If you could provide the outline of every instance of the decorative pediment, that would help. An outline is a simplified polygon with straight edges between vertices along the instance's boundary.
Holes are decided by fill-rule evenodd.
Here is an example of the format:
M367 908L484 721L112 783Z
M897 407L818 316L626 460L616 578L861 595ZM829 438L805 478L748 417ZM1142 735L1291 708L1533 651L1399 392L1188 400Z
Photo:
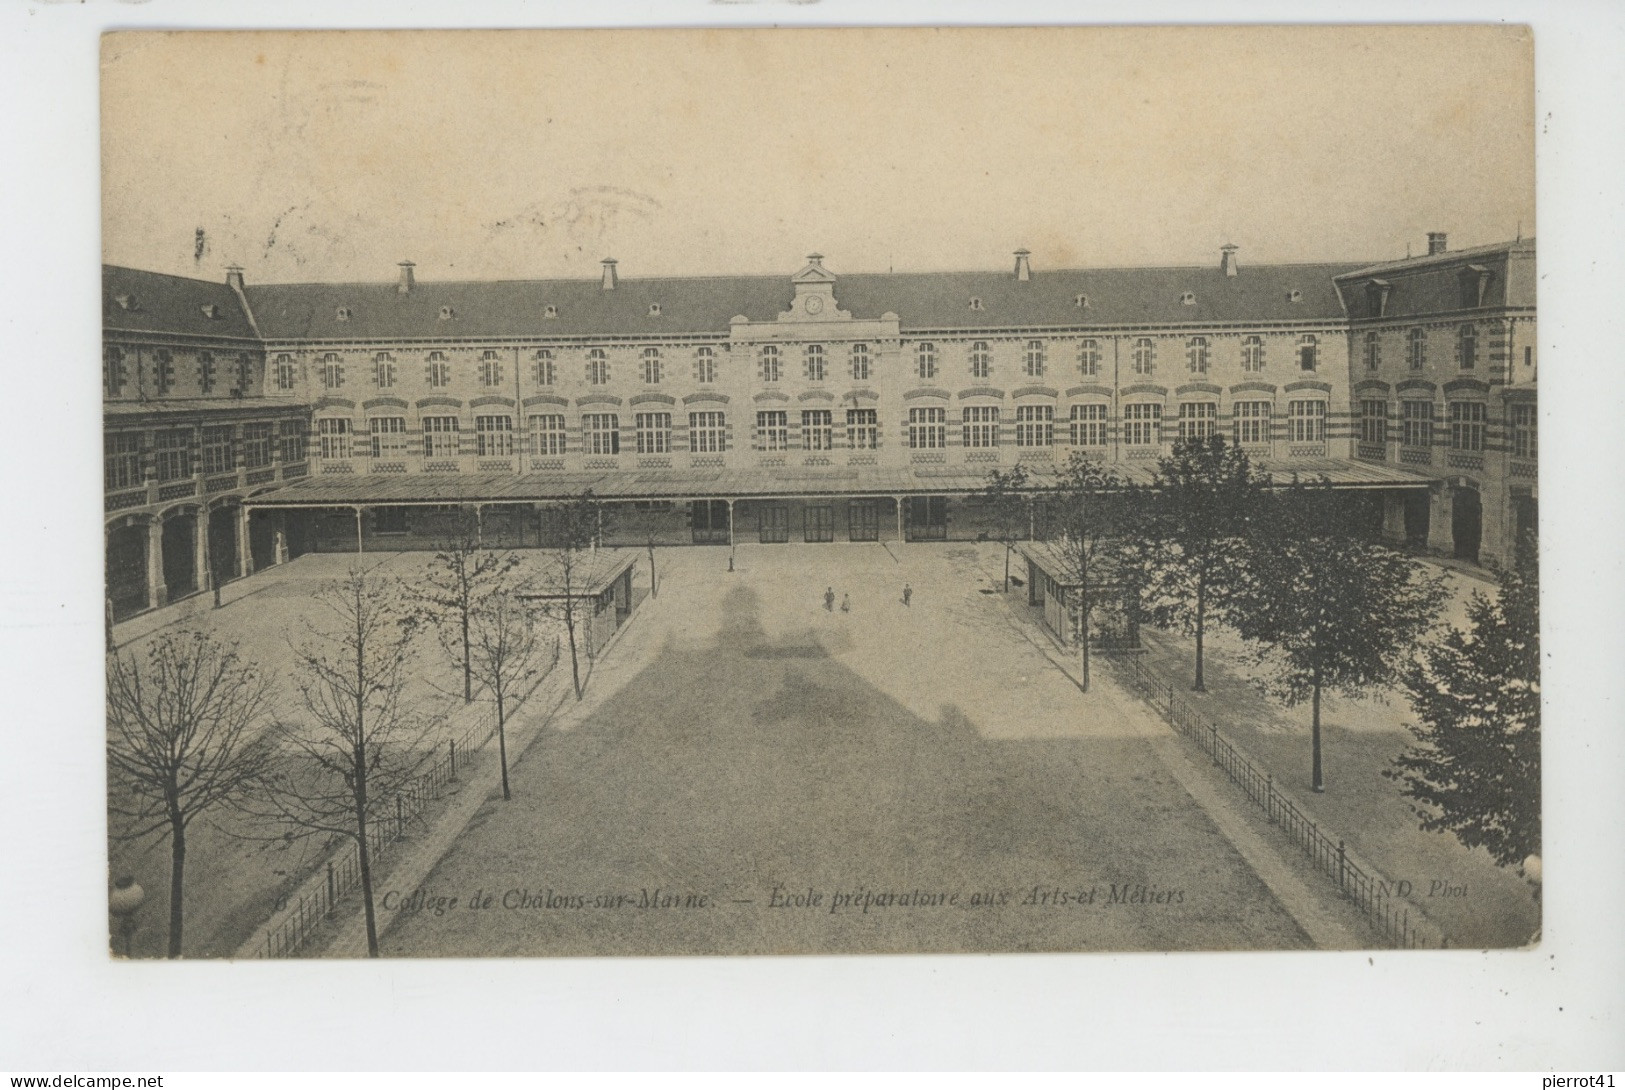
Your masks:
M821 262L823 258L822 254L814 253L808 255L808 264L792 277L792 282L798 285L803 284L834 284L836 277L822 266Z
M1332 389L1330 384L1322 381L1305 379L1285 384L1282 388L1284 392L1291 392L1309 389L1330 393Z

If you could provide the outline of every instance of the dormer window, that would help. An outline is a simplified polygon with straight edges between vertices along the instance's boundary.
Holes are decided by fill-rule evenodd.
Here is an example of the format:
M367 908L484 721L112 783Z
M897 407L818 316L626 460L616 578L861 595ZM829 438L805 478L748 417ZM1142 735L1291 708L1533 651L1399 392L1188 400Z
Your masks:
M979 311L984 309L982 299L979 297L971 297L968 304L970 309Z
M221 317L220 308L215 304L205 304L200 307L202 312L205 317L212 320L216 320Z
M1089 305L1089 297L1085 294L1077 294L1074 299L1074 305L1079 308L1087 308Z
M346 322L350 320L352 316L352 308L342 306L336 308L335 315L337 321Z
M544 319L556 319L560 316L556 305L549 304L544 307Z
M1301 290L1293 289L1288 294L1288 301L1291 303L1298 303L1302 301L1302 294Z
M439 308L439 319L443 321L455 319L455 314L454 309L450 306L443 306Z
M1187 291L1182 294L1181 301L1182 305L1190 306L1195 305L1196 301L1195 293Z
M648 316L653 317L660 317L662 312L661 304L657 303L650 303L648 311Z

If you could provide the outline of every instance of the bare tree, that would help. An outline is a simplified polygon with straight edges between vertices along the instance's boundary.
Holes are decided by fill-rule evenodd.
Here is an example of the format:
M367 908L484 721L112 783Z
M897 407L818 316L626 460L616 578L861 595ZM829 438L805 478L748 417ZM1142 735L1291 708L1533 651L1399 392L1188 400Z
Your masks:
M314 599L328 614L326 627L311 625L312 638L293 649L297 683L306 721L283 725L278 734L280 757L254 799L258 814L284 827L283 841L314 835L340 836L356 843L370 957L378 956L378 936L373 891L371 830L381 809L414 778L431 751L425 746L426 724L414 723L401 706L411 633L399 588L379 577L355 570L347 577L324 586Z
M572 679L576 698L579 702L584 695L579 661L578 627L581 622L577 597L584 591L594 569L592 554L606 528L606 512L602 503L589 488L578 497L550 506L541 542L551 555L551 565L543 580L547 596L556 604L552 607L564 624L571 657Z
M544 652L531 613L519 599L523 586L515 586L486 597L470 620L471 662L474 675L490 696L495 706L503 795L504 800L511 799L505 731L507 715L513 704L532 682L538 671L550 669L558 653L554 642L552 657L544 663Z
M1054 524L1060 535L1054 545L1069 580L1077 584L1076 625L1081 654L1081 687L1087 692L1090 685L1090 617L1093 589L1103 567L1116 571L1122 566L1116 563L1122 544L1121 524L1126 507L1125 486L1114 471L1081 451L1071 454L1050 494L1054 508Z
M1010 559L1015 543L1021 536L1030 516L1030 499L1026 496L1027 473L1024 467L1018 464L1007 470L993 469L987 474L986 481L979 494L990 510L994 539L1005 546L1002 593L1008 593L1010 576Z
M412 606L411 622L441 631L452 630L457 634L455 656L461 661L464 704L472 701L473 676L470 635L470 620L482 601L520 561L512 551L495 551L484 548L478 512L464 506L444 516L436 530L436 553L424 575L407 589Z
M200 632L181 632L157 637L147 649L144 663L135 656L110 655L107 666L107 755L110 781L110 812L128 824L114 834L121 839L169 838L170 877L168 957L182 954L184 885L188 826L215 807L234 801L265 769L267 750L258 737L267 710L269 684L256 668L242 661L234 644L223 644Z

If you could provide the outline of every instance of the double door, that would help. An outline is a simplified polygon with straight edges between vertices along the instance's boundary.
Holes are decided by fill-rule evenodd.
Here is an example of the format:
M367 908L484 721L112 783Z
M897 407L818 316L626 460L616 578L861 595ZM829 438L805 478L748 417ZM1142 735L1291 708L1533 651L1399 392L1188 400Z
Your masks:
M764 544L777 543L787 543L789 539L789 510L784 504L762 504L758 510L758 525L759 541Z
M853 501L848 504L849 526L849 540L856 542L873 542L879 540L879 506L877 501Z

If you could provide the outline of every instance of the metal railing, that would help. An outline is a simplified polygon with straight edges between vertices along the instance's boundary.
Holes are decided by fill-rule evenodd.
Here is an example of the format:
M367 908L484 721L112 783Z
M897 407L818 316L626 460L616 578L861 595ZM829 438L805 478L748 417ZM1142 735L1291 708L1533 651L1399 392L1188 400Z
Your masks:
M370 819L367 836L370 860L374 868L387 852L388 846L404 837L408 821L424 811L459 774L475 762L484 746L497 734L497 721L494 709L456 737L447 741L444 753ZM353 839L325 864L325 881L287 904L281 904L265 932L260 958L293 957L321 924L333 915L340 900L361 886L360 851ZM555 637L548 662L528 689L518 695L506 712L509 719L551 675L560 658L560 642Z
M1112 659L1145 698L1178 732L1196 744L1265 814L1270 823L1278 827L1343 894L1357 905L1383 939L1398 949L1445 948L1449 943L1437 927L1397 893L1399 885L1352 859L1343 840L1331 837L1273 784L1273 775L1263 772L1219 733L1218 726L1179 696L1174 685L1144 665L1143 656L1137 655Z

